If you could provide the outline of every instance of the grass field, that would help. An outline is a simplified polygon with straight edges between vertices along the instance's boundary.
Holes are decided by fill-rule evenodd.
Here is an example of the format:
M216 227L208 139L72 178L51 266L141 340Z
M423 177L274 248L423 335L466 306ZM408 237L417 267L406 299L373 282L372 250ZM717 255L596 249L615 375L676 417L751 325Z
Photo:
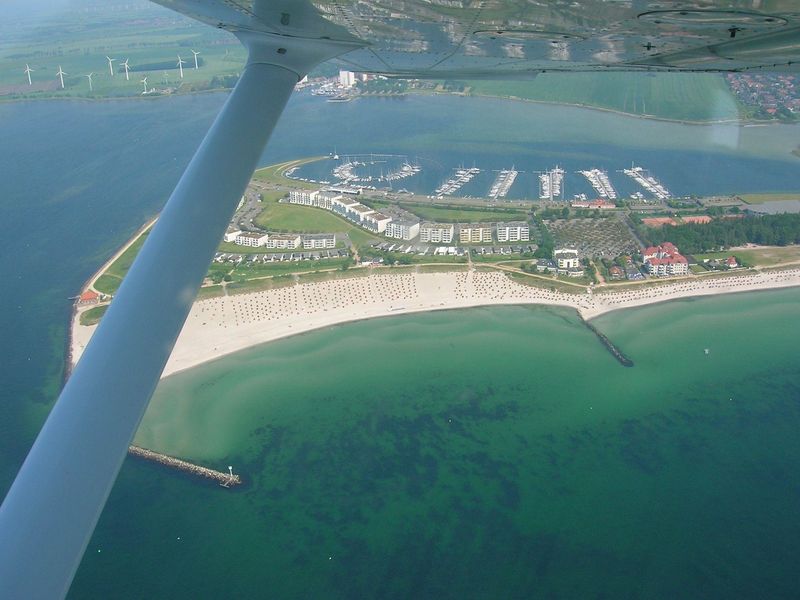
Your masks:
M323 209L264 200L264 210L255 218L255 224L260 227L271 231L275 230L309 233L315 233L344 231L353 228L352 224L330 212Z
M326 158L325 156L315 156L317 157L304 158L267 166L256 170L253 176L253 180L263 183L267 183L284 186L288 185L295 188L308 189L317 189L319 185L287 178L284 173L291 169Z
M776 247L768 247L720 252L693 255L699 260L708 259L719 259L728 257L734 255L750 266L758 266L767 267L784 264L795 263L800 263L800 246L794 246Z
M89 326L97 324L105 313L109 305L103 305L101 306L96 306L81 313L80 316L79 321L82 326Z
M112 295L116 293L122 281L122 277L117 276L104 273L95 281L94 286L95 289L100 292L108 295Z
M245 58L245 51L230 34L206 26L154 4L134 3L127 5L114 5L106 9L98 2L88 24L84 11L59 8L57 2L51 13L21 18L10 27L0 30L0 98L12 91L27 97L87 97L104 98L142 95L142 76L148 76L148 89L155 89L157 93L207 89L214 76L234 76L241 71ZM56 76L59 64L67 74L64 78L65 89L61 89ZM33 86L29 86L23 70L27 63L34 70L31 76ZM112 78L105 56L116 59ZM177 63L179 54L185 62L182 80ZM121 64L127 58L130 71L127 81ZM198 69L194 68L192 49L199 51ZM94 72L91 92L87 76Z
M800 200L800 193L762 193L760 194L742 194L738 196L743 201L748 204L761 204L766 202L783 201L796 201Z
M584 73L542 74L532 81L495 81L485 80L465 82L475 94L509 97L540 101L566 103L598 107L632 114L652 116L667 119L701 121L739 118L739 109L722 75L714 74L628 73L614 72L610 73Z

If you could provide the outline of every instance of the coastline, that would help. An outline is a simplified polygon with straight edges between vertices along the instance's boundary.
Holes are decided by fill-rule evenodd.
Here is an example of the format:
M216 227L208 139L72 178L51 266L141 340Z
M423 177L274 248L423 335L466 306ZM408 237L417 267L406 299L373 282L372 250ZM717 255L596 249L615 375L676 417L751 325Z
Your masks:
M574 308L586 322L608 312L684 298L800 286L800 267L782 270L747 271L735 275L668 281L658 286L627 288L616 291L570 294L518 283L503 273L474 271L459 272L382 274L295 285L271 290L218 297L195 302L162 375L166 377L241 350L306 332L360 320L429 311L503 305L544 305ZM80 326L79 316L83 309L78 309L71 324L71 357L76 363L97 326Z

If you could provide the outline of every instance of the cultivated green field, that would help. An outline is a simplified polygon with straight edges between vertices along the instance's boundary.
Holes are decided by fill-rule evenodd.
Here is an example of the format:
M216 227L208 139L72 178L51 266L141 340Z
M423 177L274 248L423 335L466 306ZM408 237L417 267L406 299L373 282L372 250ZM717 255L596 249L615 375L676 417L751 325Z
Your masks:
M795 201L800 200L800 194L796 193L764 193L760 194L742 194L738 196L742 201L748 204L761 204L766 202L783 201Z
M731 250L723 252L708 253L702 254L694 254L695 258L699 260L710 259L723 259L733 255L748 265L766 267L787 264L800 263L800 246L787 246L783 247L767 247L742 250Z
M668 119L698 121L738 119L740 110L722 75L716 74L632 73L615 72L611 73L576 73L542 74L532 81L468 81L463 84L470 86L473 94L509 97L540 101L566 103L598 107L622 112Z
M135 1L128 4L109 6L106 10L99 4L92 9L77 7L55 8L49 13L23 18L14 23L0 24L0 98L29 97L87 97L104 98L140 95L145 89L141 79L146 76L148 91L157 94L199 90L222 87L222 76L234 77L240 72L245 59L245 51L232 35L192 20L152 3ZM56 75L59 65L67 74L64 78L65 89L61 89ZM29 86L24 71L26 63L30 65L33 86ZM129 74L127 80L120 64L128 58ZM182 80L177 63L179 54L184 61ZM113 58L114 76L110 73L106 56ZM191 50L199 51L197 70ZM87 76L94 72L91 92Z

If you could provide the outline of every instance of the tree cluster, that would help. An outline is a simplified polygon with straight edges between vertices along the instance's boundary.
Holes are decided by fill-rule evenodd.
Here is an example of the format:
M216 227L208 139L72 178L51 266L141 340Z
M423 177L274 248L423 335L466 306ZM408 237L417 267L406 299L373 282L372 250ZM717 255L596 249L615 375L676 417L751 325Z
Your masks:
M664 226L660 228L640 231L642 237L652 245L658 245L666 241L674 243L682 253L693 253L709 251L719 248L742 245L748 243L782 246L800 243L800 214L780 214L776 215L750 216L732 219L716 219L706 224L688 224L676 226Z

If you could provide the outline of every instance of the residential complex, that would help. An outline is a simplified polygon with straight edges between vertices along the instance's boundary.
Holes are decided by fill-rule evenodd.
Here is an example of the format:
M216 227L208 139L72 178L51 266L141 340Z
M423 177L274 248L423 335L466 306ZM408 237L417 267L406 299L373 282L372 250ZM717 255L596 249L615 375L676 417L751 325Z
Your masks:
M393 221L388 223L384 232L387 237L405 240L409 240L413 239L419 235L420 227L420 221L404 220Z
M234 244L250 247L261 247L265 245L269 237L268 234L260 232L240 232L234 237Z
M530 231L528 222L519 222L497 223L496 228L498 242L509 242L530 241Z
M659 276L682 275L688 274L688 259L679 253L678 248L669 242L665 242L658 247L649 247L643 251L644 263L650 275Z
M484 243L490 243L493 241L492 234L492 227L490 224L482 223L476 224L465 224L459 225L459 241L461 244Z
M449 244L453 241L455 229L454 225L450 224L444 224L427 222L420 225L420 242L427 243L436 243Z

